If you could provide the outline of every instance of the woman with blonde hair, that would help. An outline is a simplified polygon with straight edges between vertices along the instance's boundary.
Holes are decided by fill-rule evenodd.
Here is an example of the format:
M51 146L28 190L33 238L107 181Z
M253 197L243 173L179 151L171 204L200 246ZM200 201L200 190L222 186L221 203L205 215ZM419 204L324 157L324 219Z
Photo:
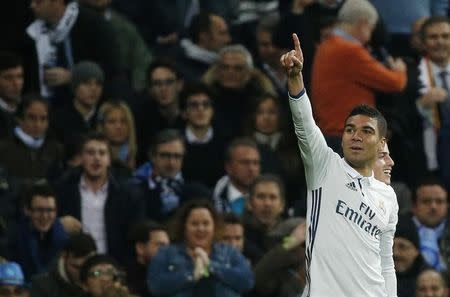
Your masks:
M97 131L101 132L106 136L110 143L111 150L112 162L117 161L123 164L130 169L133 170L136 164L136 154L137 150L135 124L134 123L134 118L128 105L122 101L108 101L103 103L98 112L98 120Z

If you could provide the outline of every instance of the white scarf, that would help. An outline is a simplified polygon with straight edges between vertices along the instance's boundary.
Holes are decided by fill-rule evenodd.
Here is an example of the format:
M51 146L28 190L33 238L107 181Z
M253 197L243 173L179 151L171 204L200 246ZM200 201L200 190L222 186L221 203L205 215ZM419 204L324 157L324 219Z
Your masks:
M69 64L73 64L73 57L71 54L71 49L70 42L67 38L78 17L79 9L78 3L72 2L67 6L63 16L54 29L49 29L43 20L35 20L26 30L28 34L35 42L36 49L39 68L39 76L41 95L47 98L52 95L52 90L45 84L44 77L44 67L49 65L54 66L57 60L57 44L63 42L69 42L66 45L66 54Z
M14 134L28 147L32 149L39 149L43 144L45 140L45 137L34 138L31 136L27 134L18 126L14 128Z
M202 62L209 65L215 62L218 58L218 54L200 47L188 39L182 39L180 43L181 47L184 49L186 56L194 60Z

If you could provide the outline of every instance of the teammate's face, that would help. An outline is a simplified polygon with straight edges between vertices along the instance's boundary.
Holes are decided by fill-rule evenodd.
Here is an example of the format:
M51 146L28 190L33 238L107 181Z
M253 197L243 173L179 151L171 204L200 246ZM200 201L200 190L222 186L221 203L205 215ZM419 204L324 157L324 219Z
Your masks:
M401 237L395 237L394 240L393 253L396 273L400 273L408 271L413 265L414 262L418 256L419 252L412 242L405 238Z
M390 185L391 181L391 175L392 167L394 166L394 162L390 156L390 154L387 143L386 142L383 148L379 153L378 156L373 168L374 173L374 177L378 180L388 185Z
M445 287L443 279L441 275L436 271L430 270L426 270L418 276L416 286L416 297L448 297L448 288Z
M438 225L443 222L447 215L448 209L447 196L447 192L441 186L437 185L426 185L419 187L416 191L416 197L417 197L415 205L413 207L413 213L421 223L429 227L434 227Z
M378 152L381 151L385 143L385 139L380 136L376 119L363 115L356 115L348 118L345 124L344 131L342 138L342 143L344 158L351 166L357 170L371 169L378 156Z

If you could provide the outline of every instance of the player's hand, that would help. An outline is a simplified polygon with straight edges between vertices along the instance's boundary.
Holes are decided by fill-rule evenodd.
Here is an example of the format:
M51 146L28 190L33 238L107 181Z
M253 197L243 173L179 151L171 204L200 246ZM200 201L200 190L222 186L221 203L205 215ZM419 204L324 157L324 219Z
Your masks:
M292 35L294 44L294 49L285 54L281 56L280 61L285 70L288 77L291 78L299 77L303 68L303 54L300 46L300 42L296 34L295 33Z
M67 84L71 81L71 71L67 69L60 67L53 67L48 69L44 70L44 79L47 85L52 87L59 86Z

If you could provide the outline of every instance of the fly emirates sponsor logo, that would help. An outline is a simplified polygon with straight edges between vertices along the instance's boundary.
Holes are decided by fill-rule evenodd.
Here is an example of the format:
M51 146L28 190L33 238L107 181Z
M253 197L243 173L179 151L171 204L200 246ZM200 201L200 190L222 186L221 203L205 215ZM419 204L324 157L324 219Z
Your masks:
M359 209L353 209L349 207L345 201L339 200L338 199L336 207L336 213L342 216L349 221L355 224L365 232L376 239L380 238L381 231L377 225L372 221L375 216L375 212L367 205L365 203L361 202Z

